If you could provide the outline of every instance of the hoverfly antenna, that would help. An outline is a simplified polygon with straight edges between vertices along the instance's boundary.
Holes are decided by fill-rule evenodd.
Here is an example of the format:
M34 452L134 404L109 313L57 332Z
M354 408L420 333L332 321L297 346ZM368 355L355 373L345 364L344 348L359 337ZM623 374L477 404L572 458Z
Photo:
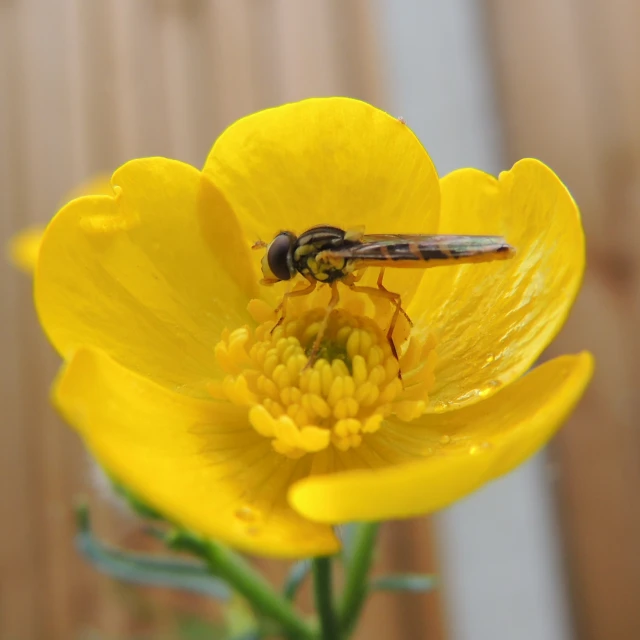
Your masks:
M252 246L251 249L255 250L267 248L268 245L269 244L261 240L257 240Z

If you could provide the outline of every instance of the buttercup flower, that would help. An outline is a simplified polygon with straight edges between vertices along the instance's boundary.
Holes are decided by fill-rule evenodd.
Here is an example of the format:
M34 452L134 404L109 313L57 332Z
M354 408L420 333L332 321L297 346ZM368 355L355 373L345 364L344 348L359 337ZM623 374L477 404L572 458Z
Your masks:
M116 478L172 521L245 550L288 557L330 554L340 547L331 525L351 521L407 517L439 509L514 468L538 450L560 426L579 399L593 371L589 353L559 357L526 373L563 324L578 290L584 267L584 242L578 210L568 191L550 169L536 160L523 160L496 178L470 168L457 171L440 180L427 154L407 125L362 102L341 98L307 100L258 113L234 123L216 142L202 171L171 159L151 158L129 162L112 175L113 195L83 196L64 207L48 226L40 251L35 277L36 305L46 333L67 363L53 391L56 404L104 467ZM392 309L387 302L339 287L342 301L329 318L318 360L308 367L308 354L328 305L328 287L290 300L280 326L274 310L289 285L261 286L260 251L250 250L256 240L270 241L281 229L299 233L319 223L347 229L364 226L367 233L448 233L502 235L518 250L513 260L419 270L387 269L384 286L400 295L414 327L401 317L394 334L400 361L395 360L385 336ZM375 285L378 270L368 269L359 284Z

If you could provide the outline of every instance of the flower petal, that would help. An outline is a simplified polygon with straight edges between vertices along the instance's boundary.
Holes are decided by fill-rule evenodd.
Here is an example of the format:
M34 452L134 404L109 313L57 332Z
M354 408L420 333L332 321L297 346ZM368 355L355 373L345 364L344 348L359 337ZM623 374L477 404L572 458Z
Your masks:
M563 325L579 289L585 265L584 239L578 208L566 188L550 169L536 160L524 159L496 179L475 169L462 169L441 179L442 196L441 233L502 234L517 250L516 258L492 263L443 267L427 270L408 311L417 325L436 334L438 362L435 370L436 382L430 394L430 410L437 411L452 409L487 397L528 370Z
M226 404L192 398L172 392L124 368L101 352L81 348L73 357L60 376L54 391L55 403L64 416L78 431L95 457L115 479L173 522L250 552L288 557L299 557L336 552L339 545L330 527L313 523L300 517L286 502L287 483L304 471L304 463L283 458L271 450L268 441L257 434L246 422L246 412Z
M593 373L593 360L589 353L559 357L540 366L490 399L465 408L440 415L423 416L414 426L428 434L435 432L458 435L462 446L441 447L438 454L421 461L392 466L382 469L353 471L332 475L310 477L295 484L289 492L289 501L303 516L319 522L336 523L360 520L378 520L424 514L443 508L518 466L542 447L562 424L580 398Z
M437 228L440 202L437 174L427 153L410 129L399 120L361 101L345 98L315 98L263 111L241 119L227 129L216 142L202 172L219 188L238 216L250 243L260 238L268 242L282 229L299 233L316 225L333 225L346 229L364 226L367 233L434 233ZM407 295L422 275L414 272L400 278L397 273L388 273L385 279L387 288Z
M256 285L247 250L233 214L218 192L210 186L204 201L200 200L200 172L188 165L159 157L129 162L112 176L116 196L89 196L72 201L57 214L45 232L35 277L36 303L45 332L64 358L82 344L102 349L121 363L163 384L193 394L204 394L204 386L218 371L213 349L224 326L237 326L250 321L246 308L248 300L256 295ZM198 216L216 219L215 230Z

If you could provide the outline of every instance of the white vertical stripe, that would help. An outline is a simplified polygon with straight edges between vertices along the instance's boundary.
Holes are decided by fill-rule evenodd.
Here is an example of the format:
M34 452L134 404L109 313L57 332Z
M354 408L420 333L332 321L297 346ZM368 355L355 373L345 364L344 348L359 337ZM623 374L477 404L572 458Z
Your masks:
M442 513L436 520L449 627L452 640L565 640L571 636L569 610L545 458L543 453L518 470ZM389 102L396 115L403 117L428 149L441 175L461 166L473 166L495 173L504 167L501 156L501 135L492 82L488 48L483 27L482 4L472 0L377 0L379 33L386 62L387 84L392 92Z

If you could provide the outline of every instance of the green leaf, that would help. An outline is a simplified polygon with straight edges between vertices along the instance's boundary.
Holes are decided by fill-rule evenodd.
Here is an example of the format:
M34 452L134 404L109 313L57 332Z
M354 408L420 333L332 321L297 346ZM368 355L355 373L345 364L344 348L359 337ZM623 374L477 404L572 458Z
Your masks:
M312 566L311 562L307 560L303 560L294 564L289 573L283 589L283 596L290 601L293 601L301 585L309 574Z
M186 560L127 552L105 544L94 537L90 529L89 510L84 506L78 508L76 512L77 524L76 545L78 549L93 565L104 573L116 579L135 584L157 586L185 590L218 599L225 600L230 597L230 589L223 581L211 576L205 564Z
M399 574L380 577L372 581L370 586L371 590L382 591L400 591L423 592L428 592L437 588L437 577L433 575L415 574Z

